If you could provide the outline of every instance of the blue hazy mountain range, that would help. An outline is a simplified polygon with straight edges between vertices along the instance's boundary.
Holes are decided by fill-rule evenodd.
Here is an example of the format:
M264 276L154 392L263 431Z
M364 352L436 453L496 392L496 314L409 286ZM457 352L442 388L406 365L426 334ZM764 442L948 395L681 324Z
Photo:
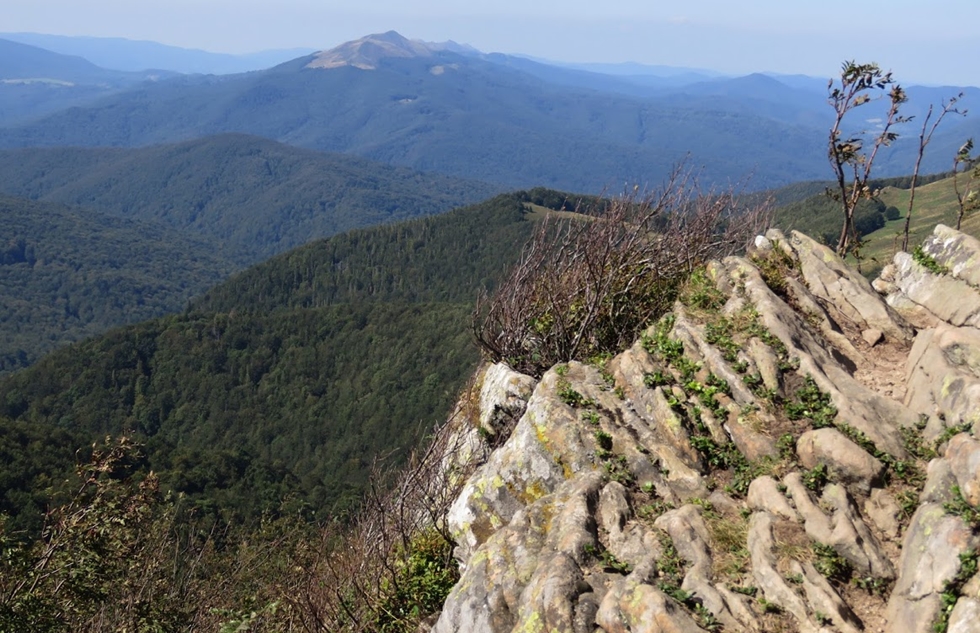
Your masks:
M264 69L316 51L308 48L277 49L237 55L176 47L150 41L97 37L67 36L31 33L0 33L0 38L42 48L60 54L82 57L103 68L121 71L141 71L149 69L164 69L175 73L192 74L230 74Z
M831 112L816 78L754 74L741 77L713 76L687 68L672 74L659 67L625 66L612 74L549 64L514 55L486 54L452 42L433 44L410 40L391 32L369 36L259 71L237 74L128 77L136 84L65 89L56 82L25 83L22 74L0 88L0 147L55 146L136 146L173 142L226 132L251 134L310 149L356 154L377 161L515 187L542 185L577 191L615 189L627 182L657 183L673 165L689 156L710 183L742 181L751 175L751 188L761 188L828 176L824 149ZM880 158L881 176L910 172L916 126L927 106L964 90L964 108L977 99L978 89L912 87L906 111L917 119L900 131L906 137ZM925 163L927 170L948 169L954 152L965 139L980 132L974 119L953 118L939 131ZM63 57L65 82L78 81L77 57ZM876 105L869 105L862 125L875 126ZM49 79L60 79L49 58L42 73Z

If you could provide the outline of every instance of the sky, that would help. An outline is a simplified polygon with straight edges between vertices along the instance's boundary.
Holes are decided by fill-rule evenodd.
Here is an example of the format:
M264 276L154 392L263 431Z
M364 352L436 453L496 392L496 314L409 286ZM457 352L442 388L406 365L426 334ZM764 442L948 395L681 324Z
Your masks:
M844 60L875 61L905 83L980 85L980 63L976 62L980 41L980 0L947 0L937 5L918 0L584 0L330 0L3 0L1 31L141 39L216 52L243 53L267 49L307 47L322 50L367 34L395 30L407 37L429 41L456 40L484 51L526 55L565 62L632 62L710 69L733 75L762 71L831 77Z

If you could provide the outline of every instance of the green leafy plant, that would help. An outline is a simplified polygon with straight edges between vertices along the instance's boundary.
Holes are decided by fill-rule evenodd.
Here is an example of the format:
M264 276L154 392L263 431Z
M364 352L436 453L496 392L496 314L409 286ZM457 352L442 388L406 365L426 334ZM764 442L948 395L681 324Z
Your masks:
M959 598L962 588L978 571L978 562L980 558L977 551L968 551L959 555L959 568L956 575L951 579L945 582L941 596L941 608L939 616L933 625L933 632L938 633L944 633L948 630L949 618Z
M717 287L715 283L710 277L704 267L698 267L691 275L681 291L679 298L681 302L689 307L704 311L716 311L725 304L725 296Z
M783 609L778 605L770 601L763 597L760 597L756 600L762 609L763 613L770 614L779 614L783 612Z
M943 507L946 512L961 517L973 530L980 530L980 509L975 508L967 501L963 495L962 490L958 485L953 485L951 489L952 500L944 503Z
M830 546L819 543L813 543L812 547L814 555L813 565L820 573L830 580L841 582L846 582L850 577L852 572L852 568L849 562L839 554Z
M602 430L596 430L594 434L597 445L602 449L608 451L612 450L613 444L613 439L612 435Z
M802 482L806 488L819 494L829 481L829 476L827 466L823 463L819 463L811 469L807 470L802 473Z
M949 273L948 268L939 263L935 258L924 251L921 245L915 247L912 253L913 260L921 266L932 273L938 275L944 275Z
M386 633L408 633L416 630L417 623L423 616L439 611L451 589L459 579L458 565L452 555L453 544L445 539L443 535L433 529L419 534L409 542L407 556L398 560L393 576L384 583L381 589L382 598L376 606L375 624L379 632Z
M566 404L575 408L596 407L596 402L592 399L586 397L572 387L571 383L563 377L558 379L556 385L558 398Z
M837 413L836 408L831 404L831 400L829 395L821 391L813 379L808 376L804 379L804 385L799 388L795 395L796 400L785 405L786 415L792 420L809 419L814 429L833 426Z
M882 578L877 578L868 576L856 577L851 580L853 585L873 595L884 596L887 594L890 583Z
M972 424L968 422L961 424L947 427L936 439L933 444L933 450L938 451L941 446L958 434L968 432L972 429Z
M648 387L653 388L659 386L666 386L675 383L673 376L667 372L661 371L658 371L651 373L644 373L644 384Z

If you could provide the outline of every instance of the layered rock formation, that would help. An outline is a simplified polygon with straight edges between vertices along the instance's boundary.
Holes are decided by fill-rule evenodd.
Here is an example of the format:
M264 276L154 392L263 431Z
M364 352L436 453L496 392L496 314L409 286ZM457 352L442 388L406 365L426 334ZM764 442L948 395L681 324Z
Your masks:
M770 231L745 258L730 257L697 274L672 313L651 327L631 348L610 359L556 366L537 381L498 364L484 370L477 412L462 430L471 435L466 458L482 460L448 515L462 574L432 631L449 632L873 631L889 632L980 631L980 578L977 574L980 513L980 242L942 226L915 255L900 253L873 286L830 251L802 234Z

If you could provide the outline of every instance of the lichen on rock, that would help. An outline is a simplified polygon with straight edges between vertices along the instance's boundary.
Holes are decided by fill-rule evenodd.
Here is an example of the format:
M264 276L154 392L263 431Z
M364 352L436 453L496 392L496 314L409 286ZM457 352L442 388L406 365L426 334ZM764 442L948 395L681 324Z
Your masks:
M746 255L711 263L666 318L654 324L628 349L595 365L573 361L551 368L537 382L500 365L486 371L480 401L480 426L495 439L493 451L467 481L447 519L463 574L433 629L436 633L550 631L889 631L974 630L979 597L962 593L980 542L980 441L980 337L972 326L980 324L980 242L939 226L922 249L951 272L937 276L901 253L872 285L829 250L802 234L771 231ZM889 355L907 359L904 366L888 368L902 383L898 400L874 379ZM961 302L942 293L962 292Z

